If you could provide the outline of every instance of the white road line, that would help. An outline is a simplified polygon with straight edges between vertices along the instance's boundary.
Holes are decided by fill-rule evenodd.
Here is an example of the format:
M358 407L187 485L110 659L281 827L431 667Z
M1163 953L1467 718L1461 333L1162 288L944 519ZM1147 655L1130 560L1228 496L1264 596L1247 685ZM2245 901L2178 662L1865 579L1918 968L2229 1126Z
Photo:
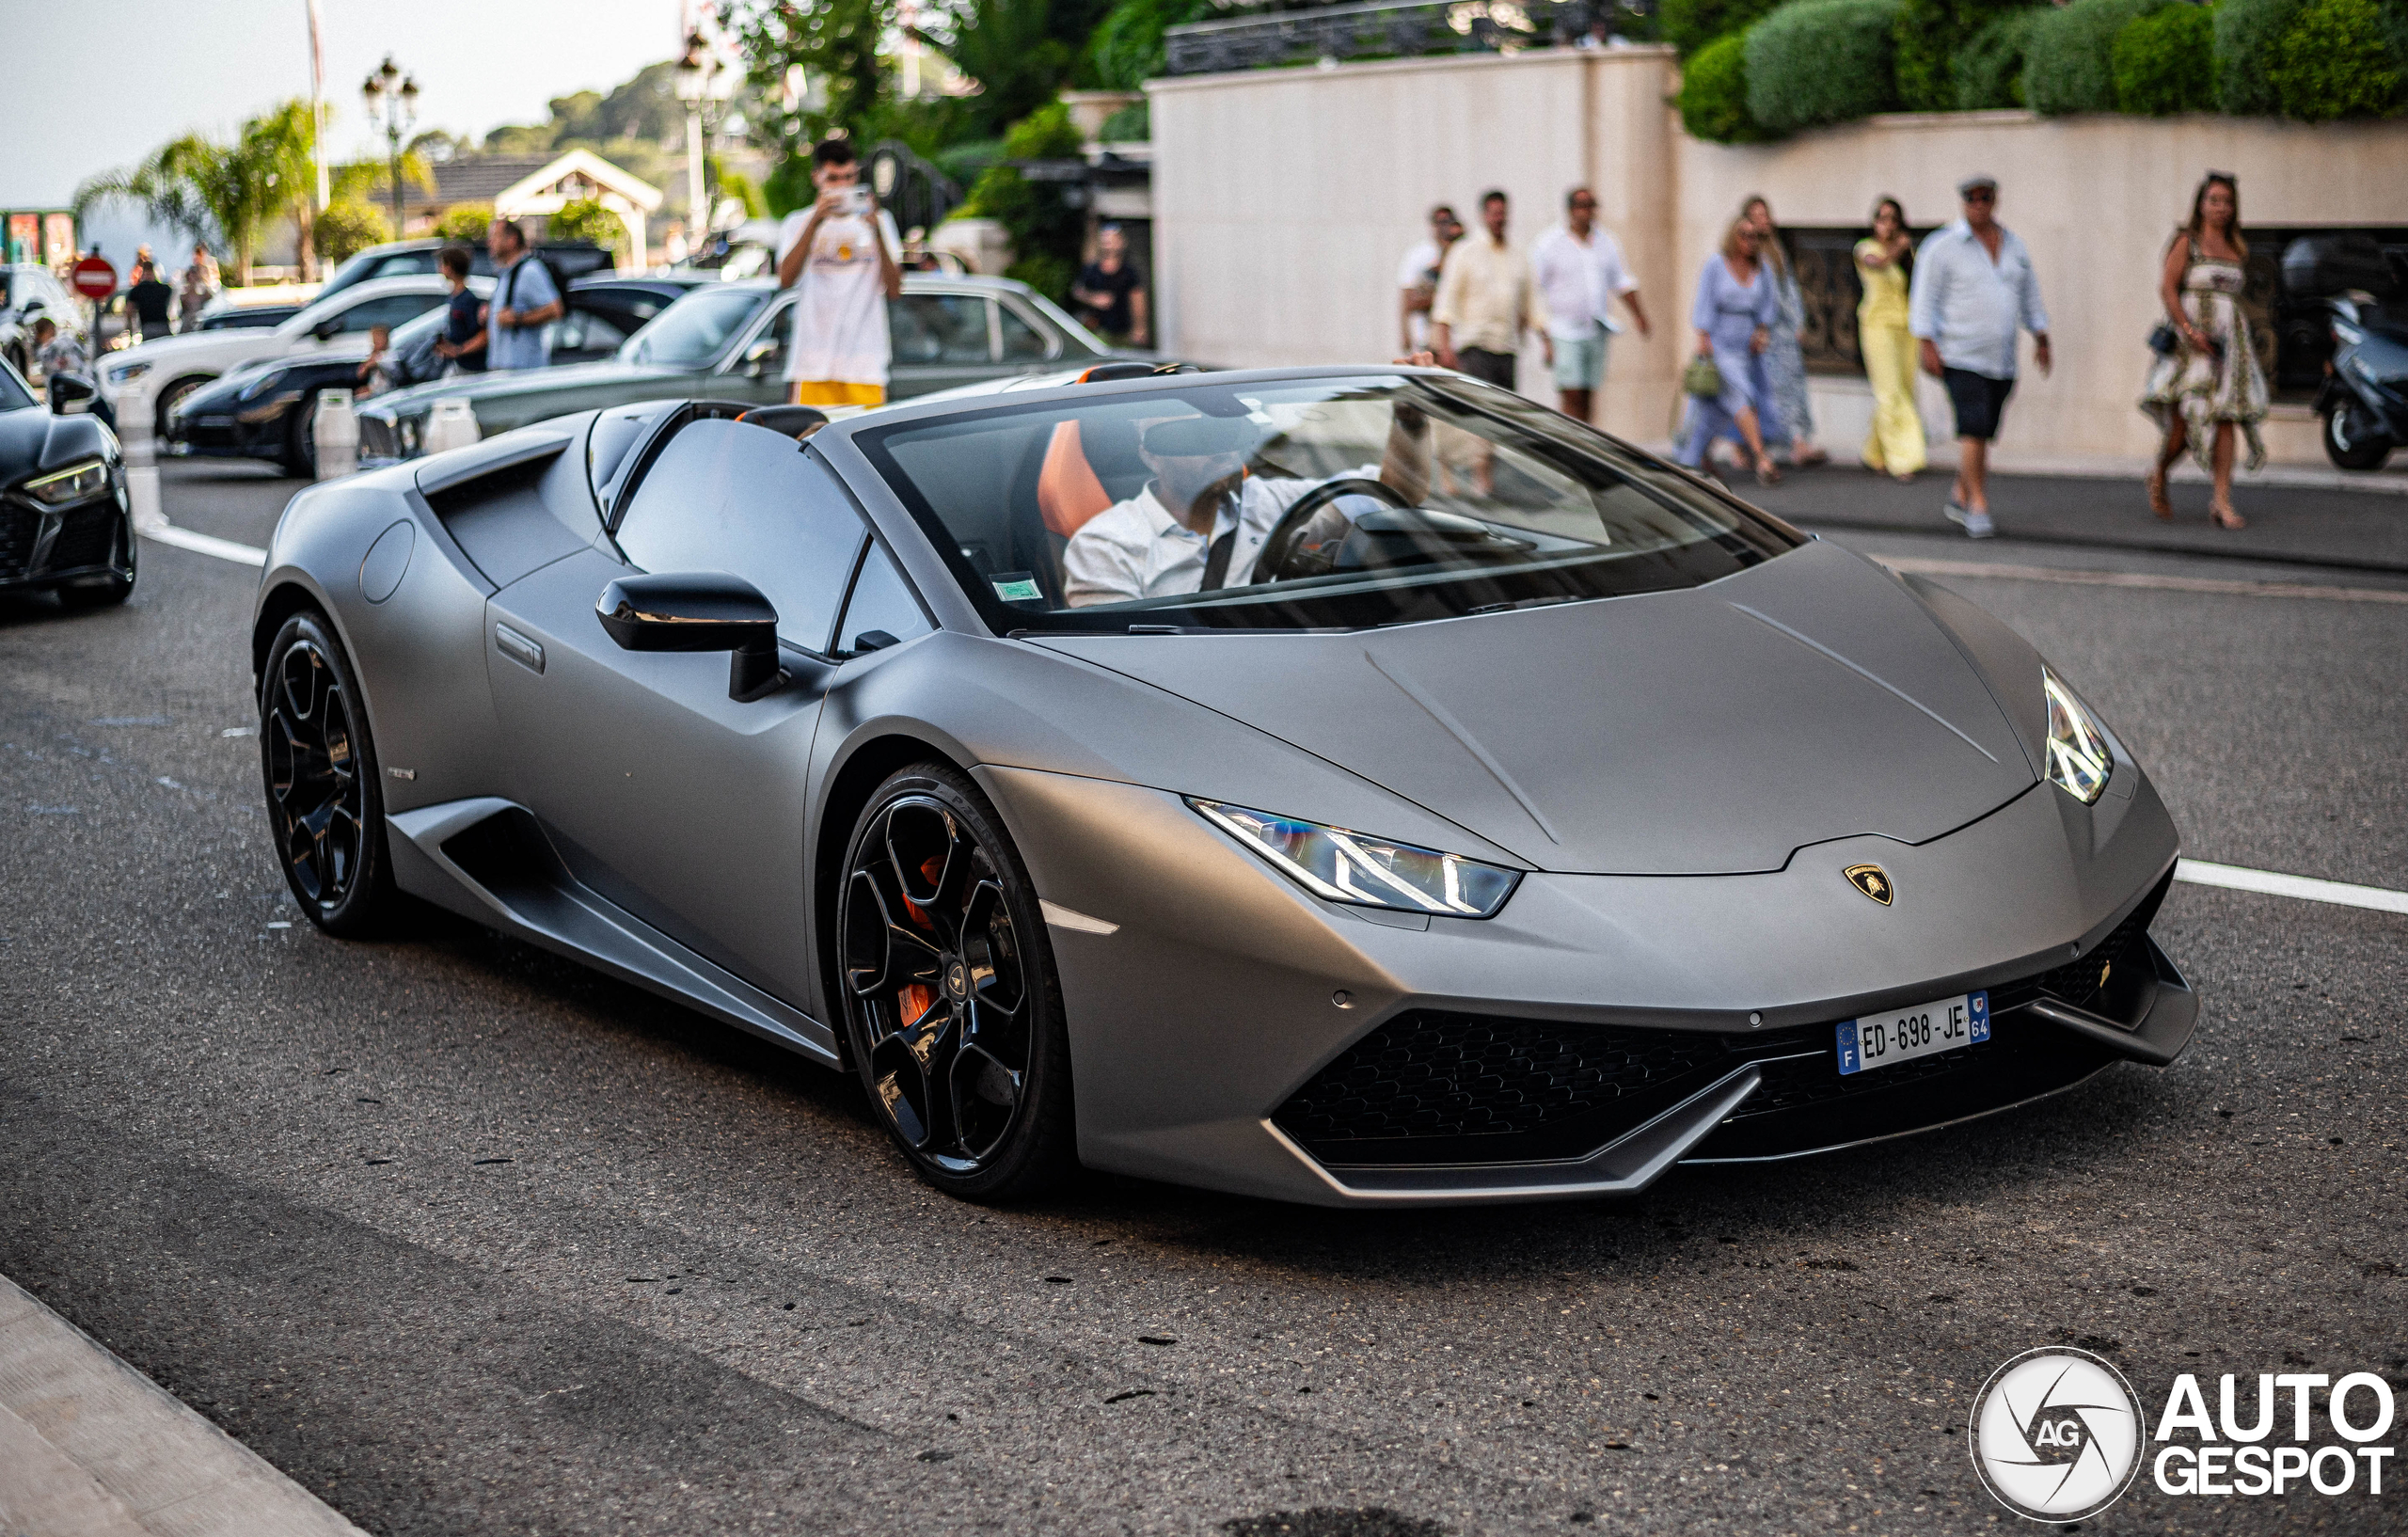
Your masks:
M263 568L267 552L261 548L199 533L174 526L162 516L155 519L136 518L136 531L141 536L172 547L256 568Z
M2266 597L2317 599L2335 601L2408 604L2408 590L2383 590L2301 583L2183 577L2156 574L1904 557L1877 559L1880 563L1903 573L1941 577L1968 577Z
M2327 880L2187 859L2178 860L2175 878L2180 881L2320 902L2408 914L2408 892Z

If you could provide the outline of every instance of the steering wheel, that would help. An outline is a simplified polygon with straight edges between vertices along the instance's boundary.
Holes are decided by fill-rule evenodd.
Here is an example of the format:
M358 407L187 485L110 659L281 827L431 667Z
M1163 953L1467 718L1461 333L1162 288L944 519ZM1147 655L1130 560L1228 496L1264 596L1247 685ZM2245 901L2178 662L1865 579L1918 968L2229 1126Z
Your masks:
M1351 476L1327 482L1310 490L1291 506L1264 540L1254 565L1256 581L1278 581L1325 574L1331 562L1318 551L1301 548L1301 537L1314 516L1345 495L1369 495L1398 510L1410 505L1402 496L1381 481Z

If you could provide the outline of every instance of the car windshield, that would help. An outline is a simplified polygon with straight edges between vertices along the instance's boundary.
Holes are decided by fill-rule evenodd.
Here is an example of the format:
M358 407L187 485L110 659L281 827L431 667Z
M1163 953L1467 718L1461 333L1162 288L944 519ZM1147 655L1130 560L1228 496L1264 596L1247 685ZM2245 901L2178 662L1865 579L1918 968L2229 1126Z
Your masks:
M698 367L713 359L772 295L767 290L714 288L700 290L676 301L627 340L618 355L619 361Z
M6 360L0 360L0 412L19 410L34 405L36 402L23 380Z
M853 436L949 561L990 623L1000 631L1359 627L1692 586L1736 572L1797 546L1798 535L1684 472L1508 392L1447 374L1246 381L1191 376L1179 387L867 429Z

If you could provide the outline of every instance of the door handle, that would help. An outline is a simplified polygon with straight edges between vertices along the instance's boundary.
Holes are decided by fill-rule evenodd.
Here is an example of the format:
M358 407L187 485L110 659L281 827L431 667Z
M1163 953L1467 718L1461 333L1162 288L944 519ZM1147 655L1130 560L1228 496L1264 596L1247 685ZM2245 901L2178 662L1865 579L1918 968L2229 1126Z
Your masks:
M495 626L496 646L503 655L541 675L545 670L545 654L542 645L504 624L497 623Z

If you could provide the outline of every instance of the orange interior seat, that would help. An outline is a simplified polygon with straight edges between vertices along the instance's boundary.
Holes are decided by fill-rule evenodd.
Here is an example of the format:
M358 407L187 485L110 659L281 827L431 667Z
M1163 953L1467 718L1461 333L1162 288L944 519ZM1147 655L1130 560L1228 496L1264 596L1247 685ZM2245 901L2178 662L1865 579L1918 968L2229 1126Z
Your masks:
M1078 420L1061 420L1054 429L1038 477L1037 497L1040 516L1048 531L1066 539L1075 534L1085 523L1109 508L1115 499L1106 492L1082 447Z

